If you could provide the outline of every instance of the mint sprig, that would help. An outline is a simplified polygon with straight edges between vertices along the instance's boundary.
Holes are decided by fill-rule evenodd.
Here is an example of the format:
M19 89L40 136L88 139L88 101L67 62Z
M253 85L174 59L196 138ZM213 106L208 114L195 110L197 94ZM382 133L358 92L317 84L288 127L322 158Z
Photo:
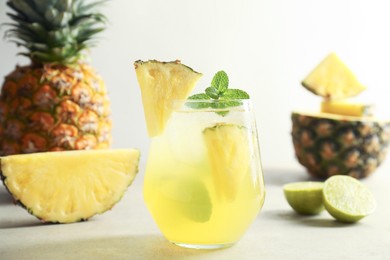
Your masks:
M229 80L228 76L225 71L218 71L214 76L211 82L211 86L210 86L205 89L205 93L196 94L189 97L188 99L193 100L214 100L219 102L208 102L188 103L187 105L195 109L199 109L211 107L217 109L223 109L231 107L238 106L243 103L237 100L242 99L250 99L249 94L242 90L238 89L229 89ZM228 111L221 111L217 113L222 115L226 115Z
M209 88L213 88L215 89L220 93L222 94L228 89L229 81L227 74L223 71L218 71L214 76L211 83L211 87Z

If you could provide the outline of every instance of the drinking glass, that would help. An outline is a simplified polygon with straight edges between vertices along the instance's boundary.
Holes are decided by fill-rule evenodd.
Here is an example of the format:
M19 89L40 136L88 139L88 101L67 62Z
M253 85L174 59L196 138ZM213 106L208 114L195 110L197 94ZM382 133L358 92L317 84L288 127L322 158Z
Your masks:
M251 100L187 100L173 102L172 106L174 111L167 124L163 134L152 138L144 181L144 199L148 209L162 233L170 242L183 247L203 249L213 249L231 246L239 240L254 220L262 207L265 196L265 192L256 126Z

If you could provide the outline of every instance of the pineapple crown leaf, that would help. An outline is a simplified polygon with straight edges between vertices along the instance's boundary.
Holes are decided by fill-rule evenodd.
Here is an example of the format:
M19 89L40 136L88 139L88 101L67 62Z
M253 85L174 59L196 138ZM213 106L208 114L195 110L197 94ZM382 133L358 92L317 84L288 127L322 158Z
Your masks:
M65 8L61 9L61 6L71 6L71 4L72 0L61 1L55 0L32 0L34 1L29 1L35 6L33 7L41 13L44 13L47 9L52 8L58 8L61 10L68 10L68 8Z
M85 1L80 1L79 10L83 13L88 12L103 4L104 4L109 1L107 0L99 0L101 1L96 1L92 3L82 5L82 3Z
M29 21L32 21L43 22L43 19L41 15L31 6L32 2L33 1L14 0L11 0L7 1L7 6L8 6L16 12L20 18L29 18Z
M104 30L107 23L106 17L95 9L109 0L97 0L87 4L85 0L7 0L7 5L13 11L6 14L11 18L12 22L1 24L10 28L5 32L4 37L20 46L28 50L18 54L30 57L34 63L51 63L66 64L73 63L84 57L83 51L95 45L96 35Z

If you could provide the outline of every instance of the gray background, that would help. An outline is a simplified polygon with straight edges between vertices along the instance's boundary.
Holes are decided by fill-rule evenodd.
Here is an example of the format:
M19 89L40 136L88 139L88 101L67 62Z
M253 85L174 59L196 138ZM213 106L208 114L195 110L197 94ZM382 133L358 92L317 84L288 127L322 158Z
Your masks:
M294 157L290 136L290 112L295 109L306 108L317 110L321 99L300 87L300 82L320 60L333 50L338 54L368 88L358 99L376 104L378 113L390 116L389 88L390 54L390 3L385 0L317 0L275 0L269 1L242 0L238 1L206 0L191 1L175 0L155 1L151 0L135 1L116 0L108 3L103 10L110 22L106 31L100 35L100 44L90 51L90 61L106 82L112 104L114 147L136 147L142 151L142 163L146 161L149 143L146 131L140 94L132 63L138 59L179 60L204 74L195 91L202 91L209 83L214 73L222 69L229 73L231 86L248 90L254 102L259 130L263 163L264 167L299 167ZM16 64L27 64L27 60L15 55L19 51L12 43L0 38L0 78L13 71ZM5 0L0 2L0 22L7 22ZM0 32L2 36L6 28L1 27Z

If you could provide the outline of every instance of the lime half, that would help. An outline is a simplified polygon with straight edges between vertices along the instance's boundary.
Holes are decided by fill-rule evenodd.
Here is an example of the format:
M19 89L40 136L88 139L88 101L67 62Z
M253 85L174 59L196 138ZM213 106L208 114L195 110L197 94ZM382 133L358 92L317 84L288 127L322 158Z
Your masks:
M374 197L370 190L358 180L350 176L336 175L325 181L323 192L325 208L334 218L342 222L355 222L372 213L376 207L376 202Z
M324 210L323 199L323 192L322 192L324 184L321 182L297 182L293 183L285 184L283 188L285 197L290 206L299 214L311 215L318 214Z

